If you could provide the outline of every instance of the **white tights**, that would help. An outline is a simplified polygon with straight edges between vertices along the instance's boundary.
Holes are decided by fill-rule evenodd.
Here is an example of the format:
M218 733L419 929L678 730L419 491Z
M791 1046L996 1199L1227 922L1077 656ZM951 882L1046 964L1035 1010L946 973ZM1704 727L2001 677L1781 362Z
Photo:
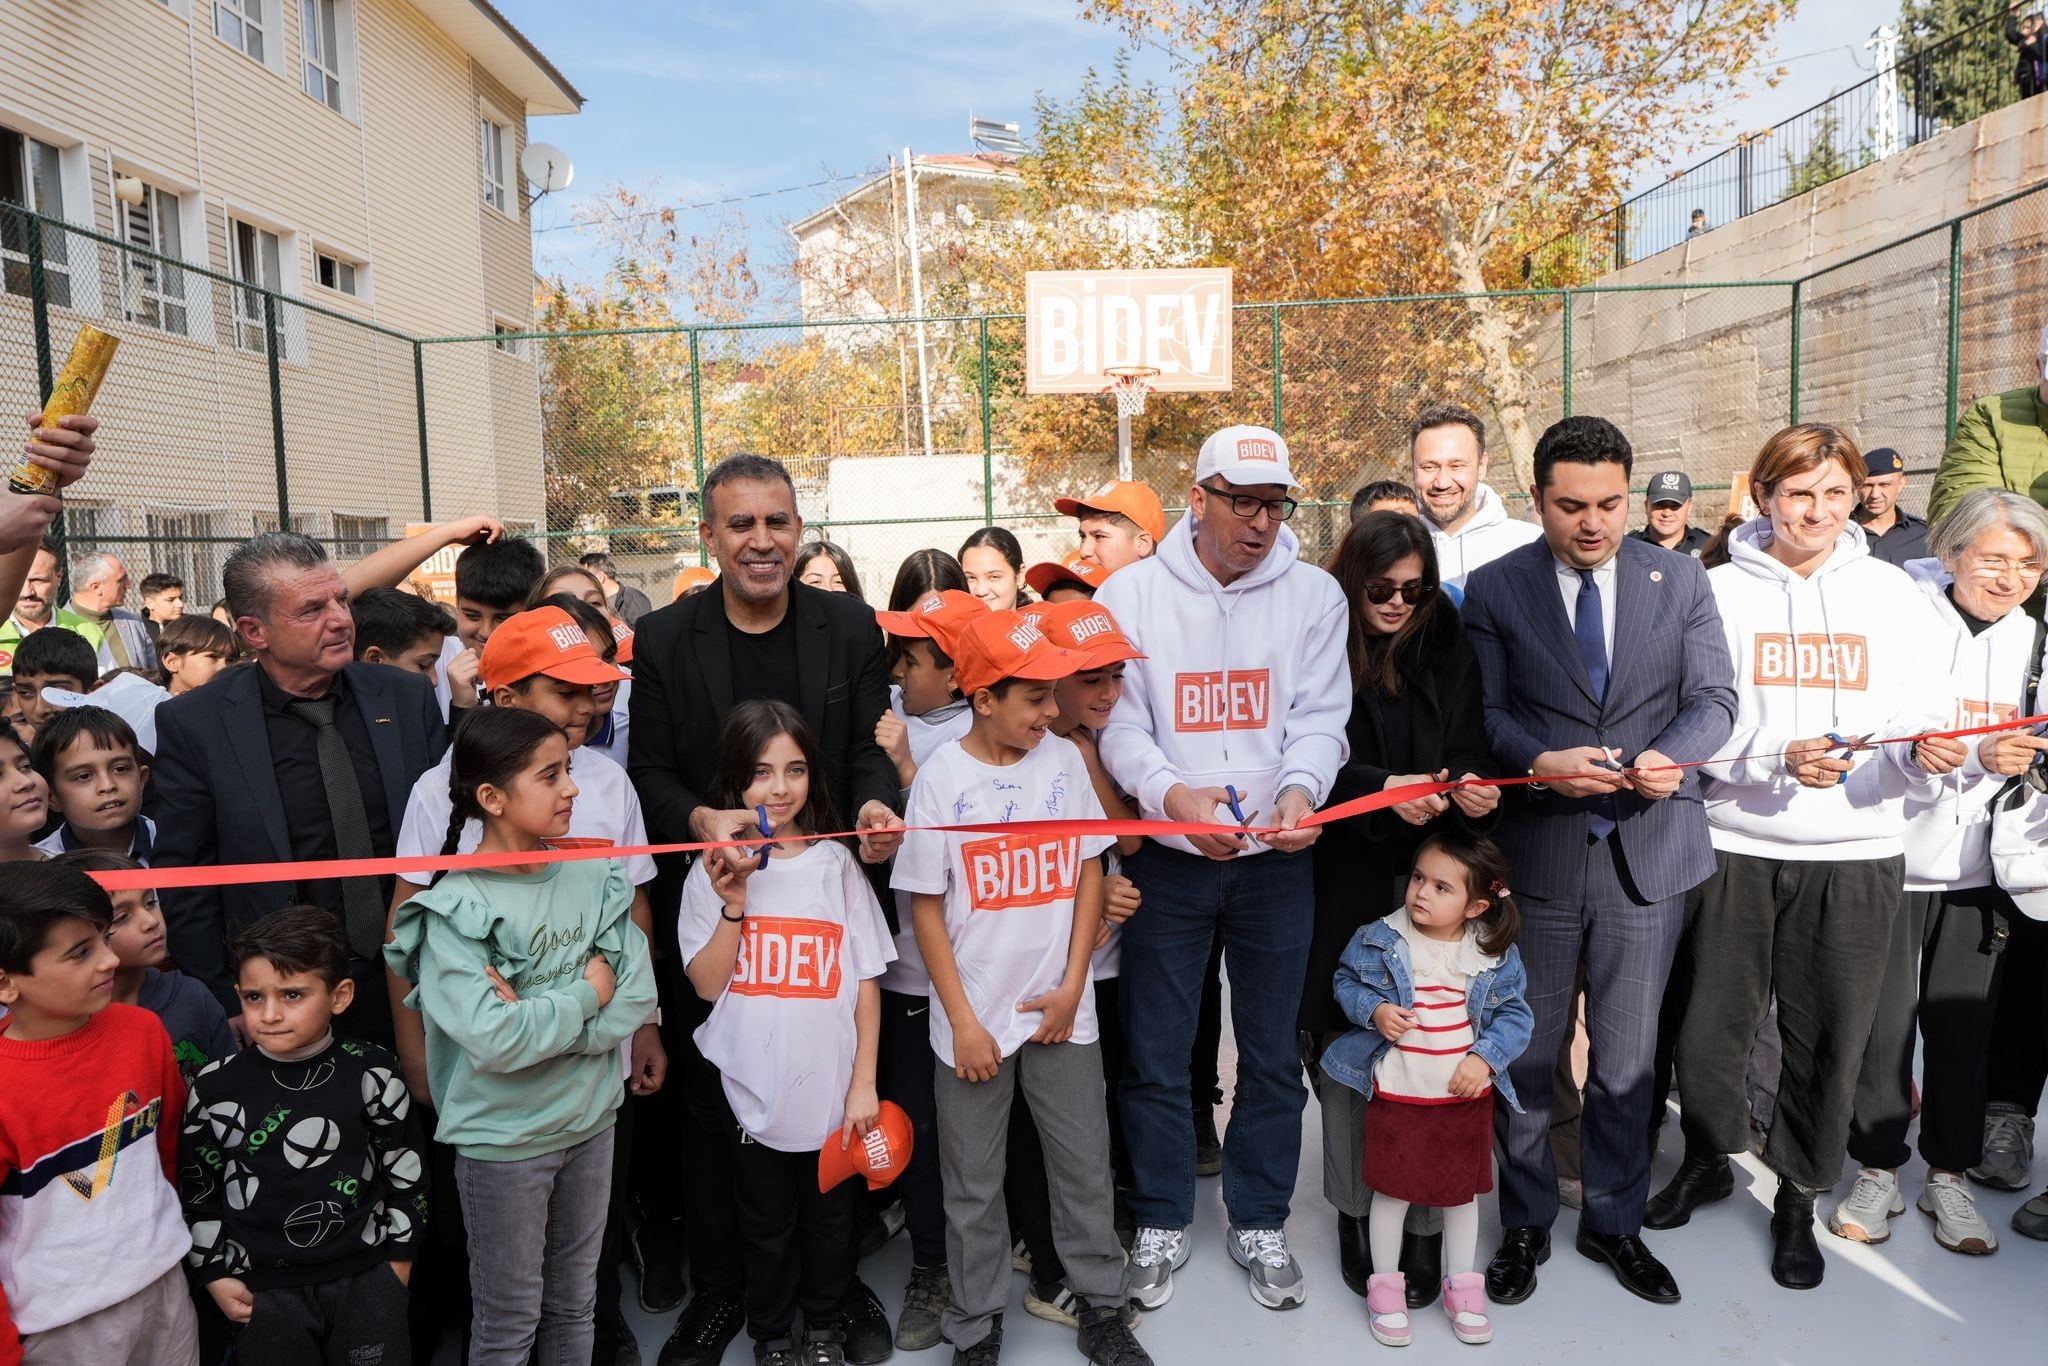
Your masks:
M1375 1271L1394 1271L1398 1266L1402 1232L1409 1203L1375 1191L1372 1198L1368 1227L1371 1255ZM1476 1201L1468 1201L1461 1205L1444 1208L1443 1266L1446 1277L1475 1271L1478 1227Z

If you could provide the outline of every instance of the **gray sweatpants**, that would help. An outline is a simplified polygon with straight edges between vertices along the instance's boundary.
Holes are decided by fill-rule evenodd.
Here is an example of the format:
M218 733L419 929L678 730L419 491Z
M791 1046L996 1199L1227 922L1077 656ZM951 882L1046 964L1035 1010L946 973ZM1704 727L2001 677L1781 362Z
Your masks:
M469 1244L471 1287L474 1307L469 1366L588 1366L593 1354L597 1269L609 1205L614 1129L608 1129L568 1149L517 1161L487 1161L457 1155L456 1177Z
M941 1319L945 1339L961 1350L980 1342L1009 1302L1012 1276L1009 1225L1004 1190L1010 1109L1019 1088L1030 1105L1044 1153L1054 1243L1073 1293L1087 1305L1122 1308L1128 1297L1128 1272L1114 1226L1107 1118L1098 1044L1025 1044L1003 1060L997 1077L981 1084L960 1079L952 1067L935 1059L933 1070L952 1300Z
M196 1319L182 1265L174 1265L157 1280L131 1296L79 1320L28 1336L23 1341L23 1366L198 1366L199 1354Z

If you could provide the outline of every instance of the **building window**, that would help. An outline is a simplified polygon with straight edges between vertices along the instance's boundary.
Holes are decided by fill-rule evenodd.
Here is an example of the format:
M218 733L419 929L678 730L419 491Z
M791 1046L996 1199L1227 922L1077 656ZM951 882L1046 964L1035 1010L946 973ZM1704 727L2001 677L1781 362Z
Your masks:
M302 0L304 47L304 87L307 93L338 112L344 112L340 39L339 0Z
M510 139L506 126L486 116L480 119L482 170L482 195L484 202L504 213L510 213L508 187L507 150Z
M363 285L366 268L357 263L341 257L323 252L316 252L316 281L322 287L359 298L364 292Z
M387 545L391 539L389 517L352 515L337 512L332 515L333 532L331 550L339 559L347 561L361 560Z
M214 30L217 37L259 63L266 62L264 0L214 0Z
M494 348L499 352L518 359L524 359L526 354L526 344L520 328L503 322L493 322Z
M133 204L117 201L123 237L136 250L122 252L122 295L126 319L182 335L189 333L181 234L181 196L144 181L140 202Z
M230 220L231 264L234 277L248 287L233 290L235 342L242 349L262 354L266 349L265 290L282 293L281 242L276 234L237 220ZM285 321L280 315L276 324L282 329Z
M188 584L219 584L223 562L236 543L227 513L222 510L161 509L144 512L144 523L148 537L146 561L149 570L173 574Z
M27 210L47 220L60 220L65 216L59 148L11 129L0 128L0 200ZM7 292L27 297L31 292L28 247L28 222L23 215L0 210L0 283ZM46 220L41 226L45 286L50 303L60 306L71 305L71 285L66 238L62 230Z

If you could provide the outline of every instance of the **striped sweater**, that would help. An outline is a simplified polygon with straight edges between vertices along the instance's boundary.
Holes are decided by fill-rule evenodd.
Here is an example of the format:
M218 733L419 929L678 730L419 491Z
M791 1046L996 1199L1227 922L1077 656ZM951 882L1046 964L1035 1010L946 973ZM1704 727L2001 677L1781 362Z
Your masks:
M1392 1101L1438 1105L1453 1101L1449 1086L1453 1073L1476 1041L1466 998L1473 967L1465 939L1446 941L1430 938L1414 928L1404 910L1388 918L1407 946L1414 974L1414 1009L1417 1025L1386 1051L1374 1068L1374 1093Z

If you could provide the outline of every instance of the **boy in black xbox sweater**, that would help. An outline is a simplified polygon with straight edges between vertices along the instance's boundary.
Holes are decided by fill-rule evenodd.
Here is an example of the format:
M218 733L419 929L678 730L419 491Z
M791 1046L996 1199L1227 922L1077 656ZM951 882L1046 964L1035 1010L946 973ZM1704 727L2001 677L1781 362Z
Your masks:
M193 1244L187 1267L238 1329L236 1359L247 1366L292 1366L309 1361L359 1361L402 1366L410 1359L406 1285L427 1200L420 1134L398 1061L382 1047L334 1037L331 1021L352 1001L348 941L332 914L314 907L289 907L266 916L231 942L239 995L251 1047L206 1068L192 1080L180 1145L180 1186Z

